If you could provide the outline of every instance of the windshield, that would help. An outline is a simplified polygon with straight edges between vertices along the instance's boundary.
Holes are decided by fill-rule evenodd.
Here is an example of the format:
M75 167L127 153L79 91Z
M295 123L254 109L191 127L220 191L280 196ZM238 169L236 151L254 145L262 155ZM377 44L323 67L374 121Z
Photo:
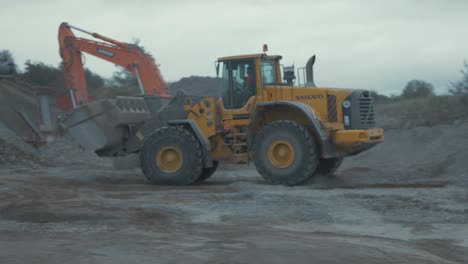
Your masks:
M250 97L256 95L256 82L254 66L254 61L250 59L251 60L239 60L226 63L223 63L222 92L222 94L224 105L227 109L231 109L240 108L248 101Z
M277 83L276 82L276 65L275 61L271 60L263 60L262 63L262 77L263 83L264 85Z

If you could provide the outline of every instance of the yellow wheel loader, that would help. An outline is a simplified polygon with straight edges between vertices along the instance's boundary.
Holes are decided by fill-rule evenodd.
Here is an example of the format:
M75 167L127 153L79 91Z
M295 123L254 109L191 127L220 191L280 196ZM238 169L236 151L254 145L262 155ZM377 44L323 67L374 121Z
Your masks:
M151 184L187 185L206 180L214 173L219 163L225 161L240 163L253 161L260 175L269 183L293 186L305 183L316 174L331 174L338 168L344 158L362 152L383 141L384 137L383 129L375 128L373 100L369 91L361 90L322 88L316 87L313 81L313 67L315 56L310 59L305 68L298 69L298 85L294 85L296 77L293 67L282 67L281 56L273 56L263 53L258 54L224 57L217 60L217 73L222 77L221 97L194 97L180 92L166 105L157 111L151 106L152 96L126 97L97 101L75 109L64 123L71 134L96 151L99 156L123 156L132 153L140 153L141 169Z

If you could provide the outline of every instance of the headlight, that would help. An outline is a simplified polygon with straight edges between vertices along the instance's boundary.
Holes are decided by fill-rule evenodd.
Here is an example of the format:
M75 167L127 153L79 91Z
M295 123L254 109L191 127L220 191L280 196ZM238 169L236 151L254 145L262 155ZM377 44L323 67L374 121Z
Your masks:
M344 108L349 108L351 105L351 101L349 100L344 100L342 104Z

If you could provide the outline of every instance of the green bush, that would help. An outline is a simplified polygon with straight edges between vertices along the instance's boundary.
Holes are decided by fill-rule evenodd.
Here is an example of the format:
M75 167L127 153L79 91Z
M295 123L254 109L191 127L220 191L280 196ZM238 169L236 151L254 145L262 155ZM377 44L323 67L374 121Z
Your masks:
M464 68L461 70L462 76L462 77L459 81L452 83L451 82L451 87L449 91L451 94L456 95L468 95L468 64L465 60L464 64Z
M28 59L25 63L25 70L22 76L25 80L34 85L41 86L51 86L60 81L60 85L65 85L63 78L63 74L61 70L53 66L45 64L41 62L32 62Z
M434 88L432 84L422 80L413 80L409 82L408 82L402 92L401 97L406 99L413 98L419 98L431 96L434 96Z

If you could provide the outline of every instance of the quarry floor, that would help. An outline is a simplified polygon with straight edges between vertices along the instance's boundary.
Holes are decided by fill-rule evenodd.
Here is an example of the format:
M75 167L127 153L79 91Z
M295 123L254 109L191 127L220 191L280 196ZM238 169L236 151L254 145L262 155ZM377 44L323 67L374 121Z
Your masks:
M17 166L0 168L0 258L2 263L468 263L468 205L467 142L465 138L468 125L388 131L384 143L359 156L347 159L335 176L318 176L305 186L289 187L267 185L257 173L254 167L225 165L209 180L199 185L183 187L154 186L147 184L139 169L117 170L106 164L73 163L50 166L23 167Z

